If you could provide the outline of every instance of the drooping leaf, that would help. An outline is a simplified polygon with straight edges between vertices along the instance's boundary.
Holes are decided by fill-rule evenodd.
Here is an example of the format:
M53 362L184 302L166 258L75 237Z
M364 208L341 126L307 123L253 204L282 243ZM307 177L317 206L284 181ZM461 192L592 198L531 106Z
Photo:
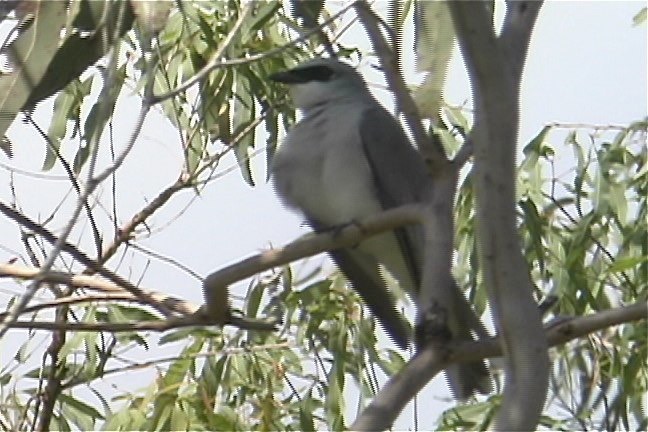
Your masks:
M124 0L106 1L81 0L81 5L77 19L73 22L74 26L87 32L75 32L69 35L57 51L48 66L44 76L33 90L22 109L27 109L34 106L39 102L51 96L63 88L74 79L79 77L88 67L94 64L128 31L132 28L134 18L128 1ZM93 31L100 26L102 31ZM61 3L47 1L44 3Z
M234 150L243 178L250 186L254 186L250 165L250 150L253 148L255 135L254 128L249 128L254 120L255 112L254 102L251 92L249 79L242 72L237 72L236 77L235 96L233 110L233 137L238 140L234 144Z
M124 64L113 73L113 79L108 82L104 78L104 89L100 98L92 107L86 119L83 138L84 144L78 151L74 159L73 168L75 173L79 173L86 162L93 149L98 145L105 128L112 116L114 111L116 102L126 77L126 65Z
M61 403L61 412L64 413L67 420L73 423L82 430L95 430L96 420L103 420L104 418L102 414L98 412L95 408L83 401L61 392L57 400Z
M446 1L417 1L415 5L415 41L416 63L418 72L427 72L423 82L414 92L414 97L422 117L432 120L434 124L438 124L443 100L443 89L446 79L447 71L454 45L455 35L454 27Z
M299 409L299 424L300 430L305 431L316 431L313 415L313 401L310 394L305 398L303 398L300 404Z
M643 7L633 18L633 26L638 26L646 22L646 20L648 13L648 9L647 7Z
M4 50L8 54L12 69L9 73L0 75L0 137L4 136L15 117L29 99L38 84L46 74L48 66L54 57L59 46L61 32L68 20L66 2L36 1L33 21L25 26L16 39Z
M531 243L529 249L535 253L535 257L542 273L545 271L544 247L542 239L543 237L543 222L533 201L528 199L524 199L519 202L520 207L521 206L524 213L524 224L523 229L528 232L530 243Z
M56 98L53 109L53 114L47 134L50 143L47 147L45 160L42 169L44 171L50 170L56 162L58 149L60 148L61 142L66 137L68 121L75 122L75 129L79 128L81 106L85 99L90 94L93 78L92 76L86 79L82 82L77 79L68 85Z

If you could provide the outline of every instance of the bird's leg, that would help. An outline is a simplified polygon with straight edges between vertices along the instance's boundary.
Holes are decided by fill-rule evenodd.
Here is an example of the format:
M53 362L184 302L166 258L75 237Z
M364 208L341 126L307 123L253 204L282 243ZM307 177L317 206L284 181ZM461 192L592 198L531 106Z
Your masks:
M361 231L363 231L362 224L355 219L351 220L351 221L339 224L328 226L323 227L319 227L315 231L318 233L330 233L334 237L339 236L342 231L350 226L354 226ZM352 246L351 245L351 249L357 247L359 243Z
M419 310L417 315L415 329L415 345L419 350L431 343L444 345L453 339L453 335L448 325L448 314L447 309L434 301L426 310Z

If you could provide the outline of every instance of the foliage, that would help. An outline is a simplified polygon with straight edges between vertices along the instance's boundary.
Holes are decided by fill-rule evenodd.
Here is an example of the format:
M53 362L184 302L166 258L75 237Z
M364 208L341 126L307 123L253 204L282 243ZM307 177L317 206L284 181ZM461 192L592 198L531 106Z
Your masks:
M538 302L553 294L559 298L549 317L581 316L647 299L648 295L648 260L645 240L648 236L646 224L648 173L646 144L647 118L624 127L588 126L577 128L558 124L545 126L524 148L519 167L518 217L524 251L536 288ZM549 404L558 413L546 416L544 425L550 429L619 429L632 429L646 422L645 395L648 388L648 345L645 324L627 324L565 345L553 351L552 397ZM480 276L474 264L476 259L472 188L469 174L461 185L457 206L457 265L454 270L478 309L485 308L486 298ZM470 422L470 428L478 426L491 415L496 399L489 404L469 405L447 413L441 424L446 428L455 428ZM578 164L567 169L559 161L567 159L572 151Z
M250 318L276 316L283 321L278 332L181 328L166 332L156 344L174 351L170 358L124 365L122 355L131 350L148 351L156 341L147 332L54 332L42 364L34 367L33 353L44 354L35 331L25 332L25 339L12 358L4 354L0 368L0 428L8 430L33 430L44 410L43 395L57 395L48 429L56 430L340 430L349 426L349 388L357 388L361 407L378 391L384 378L398 371L407 360L404 353L377 345L374 322L365 315L359 299L337 274L322 279L317 271L298 279L288 266L255 277L242 301L233 305ZM309 38L272 56L266 53L294 42L297 25L277 1L259 3L248 13L238 1L178 2L157 34L137 20L129 2L107 2L97 10L95 1L71 1L68 19L59 25L74 30L48 57L38 59L45 78L13 100L12 117L55 94L54 110L43 141L44 171L64 164L74 185L107 139L119 98L130 92L147 102L147 81L153 76L152 93L159 97L175 90L214 60L249 59L213 68L197 86L161 100L157 106L179 132L185 163L177 184L142 211L142 223L177 190L204 188L224 155L234 151L244 182L256 184L250 160L264 134L269 159L281 132L295 119L282 90L263 78L315 53L319 43ZM518 178L518 222L524 250L540 301L551 293L560 299L546 319L583 315L647 299L648 282L647 212L648 172L646 148L647 118L622 127L547 125L523 149ZM647 424L648 350L645 323L628 323L551 350L554 361L551 396L542 425L548 429L645 429ZM470 172L462 179L456 204L456 276L480 314L487 310L487 299L477 267L473 191ZM150 307L115 301L97 302L57 306L60 321L111 324L162 320ZM441 429L486 429L500 401L496 395L474 400L445 412L438 422ZM103 378L144 370L156 375L144 389L116 389L109 396L97 389ZM114 247L95 259L102 264L136 234L132 231L94 233L100 244L115 236ZM469 130L470 121L459 108L445 107L445 118L460 131ZM45 258L32 252L32 243L45 255L49 248L38 242L25 241L29 263L38 268ZM446 129L437 131L453 154L462 140ZM54 270L94 273L62 258L57 259ZM61 145L72 145L74 138L78 143L71 165L61 154ZM85 293L62 286L51 290L60 299ZM51 308L33 311L33 322L52 318ZM571 152L577 165L566 169L560 162ZM34 368L26 373L14 373L27 367ZM231 33L240 20L240 31ZM340 46L341 53L354 50Z

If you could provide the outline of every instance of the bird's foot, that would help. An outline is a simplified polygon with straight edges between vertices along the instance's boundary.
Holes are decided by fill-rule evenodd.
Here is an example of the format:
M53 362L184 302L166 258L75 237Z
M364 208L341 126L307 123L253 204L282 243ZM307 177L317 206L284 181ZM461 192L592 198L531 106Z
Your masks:
M317 229L317 233L330 233L334 237L339 236L342 231L351 226L353 226L362 231L362 225L355 219L348 222L330 226L322 227ZM354 248L357 244L353 246Z
M417 315L415 330L415 344L418 350L430 344L446 344L451 341L453 336L447 323L447 311L439 305L435 305L422 312Z

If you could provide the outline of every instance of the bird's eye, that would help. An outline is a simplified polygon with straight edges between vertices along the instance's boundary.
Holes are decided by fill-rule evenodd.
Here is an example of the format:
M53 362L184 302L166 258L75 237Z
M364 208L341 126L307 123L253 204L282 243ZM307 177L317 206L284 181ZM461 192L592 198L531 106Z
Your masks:
M298 72L304 77L306 81L318 81L325 82L330 80L333 75L334 71L328 67L320 65L303 68Z

